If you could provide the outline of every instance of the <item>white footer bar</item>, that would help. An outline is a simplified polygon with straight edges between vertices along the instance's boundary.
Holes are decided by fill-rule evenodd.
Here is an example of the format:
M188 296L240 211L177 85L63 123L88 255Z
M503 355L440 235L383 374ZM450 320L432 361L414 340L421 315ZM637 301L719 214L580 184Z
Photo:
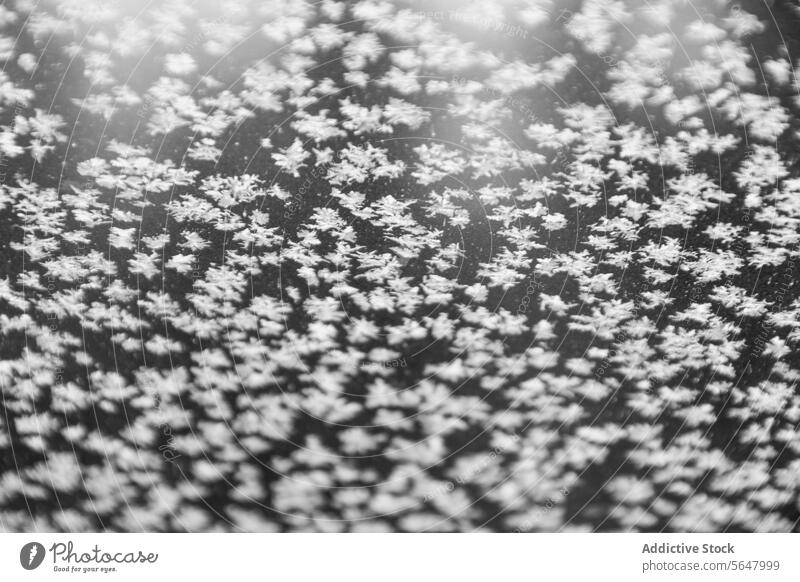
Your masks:
M106 580L110 581L175 580L267 581L382 582L524 580L607 580L618 582L630 580L731 581L800 581L800 538L792 534L4 534L0 536L0 580Z

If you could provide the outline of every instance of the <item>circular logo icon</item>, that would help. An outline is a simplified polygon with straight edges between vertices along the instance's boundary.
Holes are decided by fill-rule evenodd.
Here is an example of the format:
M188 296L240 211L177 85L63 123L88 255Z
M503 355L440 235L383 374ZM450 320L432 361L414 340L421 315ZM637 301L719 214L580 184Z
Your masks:
M37 542L30 542L23 546L20 552L20 562L23 568L27 570L32 570L41 565L45 557L45 549L43 545Z

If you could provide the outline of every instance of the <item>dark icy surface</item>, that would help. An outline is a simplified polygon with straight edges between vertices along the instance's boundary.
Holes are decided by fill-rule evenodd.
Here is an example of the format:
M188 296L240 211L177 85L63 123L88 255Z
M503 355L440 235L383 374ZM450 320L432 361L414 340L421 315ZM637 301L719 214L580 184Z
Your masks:
M798 11L790 5L648 2L582 2L376 3L161 3L10 2L0 13L5 65L0 80L0 240L0 351L0 530L147 531L793 531L797 526L800 307L797 268L800 214L796 145Z

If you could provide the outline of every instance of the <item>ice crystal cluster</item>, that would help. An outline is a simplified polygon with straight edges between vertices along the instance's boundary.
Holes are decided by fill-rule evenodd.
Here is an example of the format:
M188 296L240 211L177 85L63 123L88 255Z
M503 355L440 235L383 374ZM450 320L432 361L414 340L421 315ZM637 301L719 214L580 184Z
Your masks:
M16 0L0 7L0 527L9 531L792 531L800 518L800 398L798 394L800 191L796 40L800 14L786 4L659 0L356 1Z

